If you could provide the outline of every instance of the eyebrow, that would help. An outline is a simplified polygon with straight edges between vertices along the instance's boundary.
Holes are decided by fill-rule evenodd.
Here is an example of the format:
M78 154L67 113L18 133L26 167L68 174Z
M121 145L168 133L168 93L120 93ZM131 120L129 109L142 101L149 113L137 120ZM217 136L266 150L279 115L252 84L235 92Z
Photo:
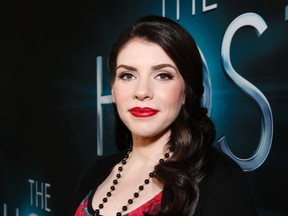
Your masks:
M157 70L167 67L173 68L174 70L178 71L177 68L170 64L161 64L153 66L152 65L152 70ZM137 71L137 68L136 68L132 66L126 65L120 64L122 65L117 66L116 70L120 68L123 68L128 70Z
M160 65L156 65L152 67L153 70L157 70L167 67L173 68L174 70L178 71L177 68L170 64L158 64Z
M122 65L117 66L116 70L120 68L124 68L124 69L136 71L137 69L134 67L127 65L120 64Z

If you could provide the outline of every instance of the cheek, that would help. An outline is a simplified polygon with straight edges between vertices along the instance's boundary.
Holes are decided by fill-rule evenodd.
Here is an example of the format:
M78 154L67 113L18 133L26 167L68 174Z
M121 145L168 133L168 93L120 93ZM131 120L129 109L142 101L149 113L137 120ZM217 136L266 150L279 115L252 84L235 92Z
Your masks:
M183 89L175 88L165 91L162 95L162 99L164 103L165 100L165 103L167 106L168 107L175 109L175 111L177 111L181 108L185 101L185 93Z
M180 103L182 105L185 99L185 89L184 84L180 83L179 84L173 87L174 88L167 89L166 94L167 95L168 95L172 103L174 102L179 104Z
M121 115L121 111L125 110L125 106L127 103L128 93L127 91L123 91L123 88L122 88L117 85L113 86L112 87L112 99L113 103L115 103L117 110L119 114L120 115Z

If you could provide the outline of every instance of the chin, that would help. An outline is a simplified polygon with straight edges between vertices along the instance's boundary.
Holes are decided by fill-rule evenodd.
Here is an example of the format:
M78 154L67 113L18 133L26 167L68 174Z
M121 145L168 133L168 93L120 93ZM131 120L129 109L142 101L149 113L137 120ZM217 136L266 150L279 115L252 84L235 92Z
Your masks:
M166 130L157 131L155 130L151 130L151 128L148 130L140 130L142 129L135 131L136 130L132 131L131 131L134 137L146 139L149 138L149 139L154 138L158 139L167 135L167 137L170 137L170 130L164 129Z
M142 132L144 131L140 132L136 133L138 132L132 132L133 136L141 138L150 138L155 136L158 135L150 132Z

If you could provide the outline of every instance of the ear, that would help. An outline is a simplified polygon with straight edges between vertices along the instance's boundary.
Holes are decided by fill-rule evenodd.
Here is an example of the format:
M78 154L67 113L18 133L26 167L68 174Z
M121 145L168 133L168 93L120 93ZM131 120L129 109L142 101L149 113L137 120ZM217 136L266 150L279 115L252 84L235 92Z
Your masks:
M182 103L182 105L185 105L186 95L186 91L183 96Z
M114 91L112 87L111 92L112 98L112 102L115 103L115 100Z

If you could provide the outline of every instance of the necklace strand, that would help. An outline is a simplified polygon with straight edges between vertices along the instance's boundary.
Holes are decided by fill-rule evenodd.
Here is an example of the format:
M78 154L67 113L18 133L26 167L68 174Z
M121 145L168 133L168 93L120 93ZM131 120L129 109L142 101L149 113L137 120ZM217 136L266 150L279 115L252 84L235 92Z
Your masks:
M124 156L123 161L122 159L121 164L118 168L118 174L117 172L116 177L113 181L113 185L109 188L111 189L106 193L106 196L102 199L102 203L99 204L97 209L94 211L94 216L100 216L100 210L104 208L105 203L107 203L110 196L111 197L112 196L112 192L115 191L118 181L121 177L121 172L123 171L123 167L127 164L127 158L128 160L130 154L132 151L132 147L130 147L127 152ZM144 190L145 185L147 185L150 183L151 177L152 179L155 175L155 171L151 172L150 171L148 178L145 179L143 184L142 184L138 187L138 191L134 193L132 198L128 199L127 204L123 206L122 207L121 211L117 212L116 215L117 216L122 216L122 213L128 210L128 206L132 204L133 204L134 200L139 197L140 192ZM162 157L159 161L159 163L163 163L165 160L166 159L170 157L170 152L173 152L175 148L171 147L168 149L171 151L164 154L164 160Z

